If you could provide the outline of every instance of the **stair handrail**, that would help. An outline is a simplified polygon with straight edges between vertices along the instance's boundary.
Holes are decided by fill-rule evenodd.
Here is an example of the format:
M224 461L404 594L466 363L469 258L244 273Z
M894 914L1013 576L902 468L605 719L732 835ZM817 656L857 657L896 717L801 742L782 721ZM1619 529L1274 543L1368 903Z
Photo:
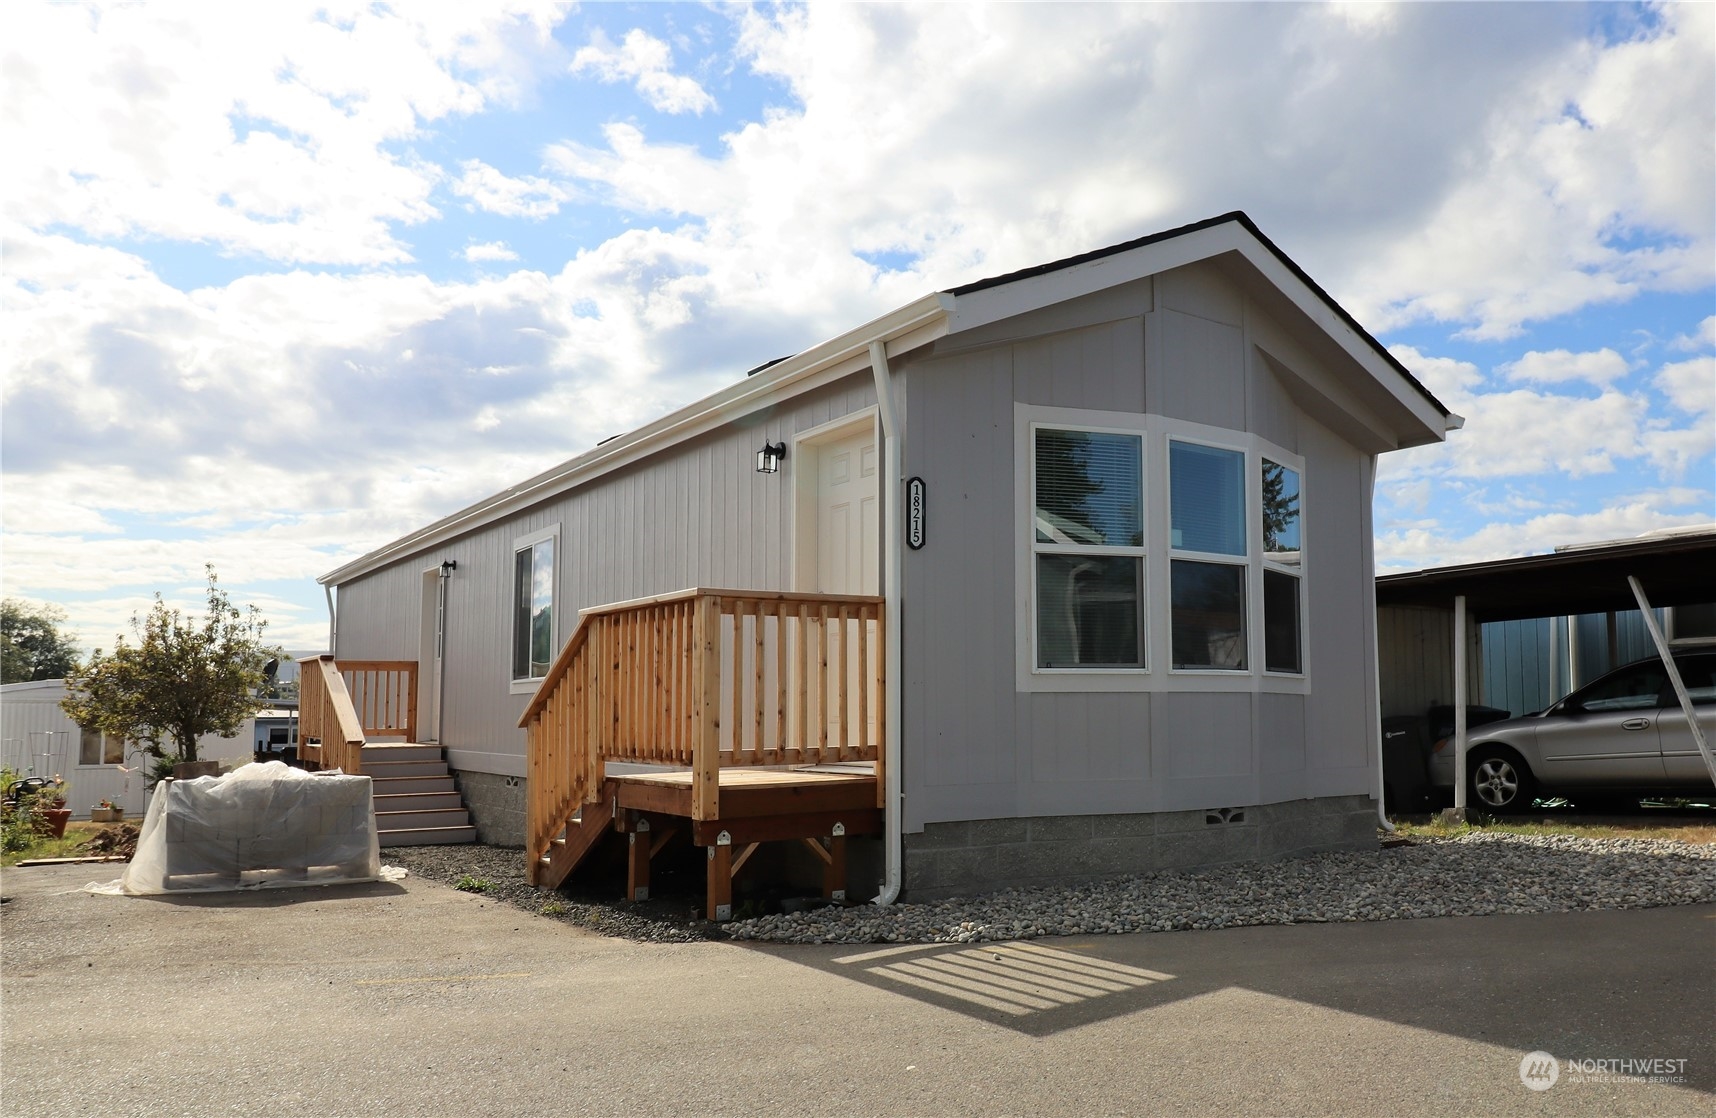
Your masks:
M336 662L337 670L345 683L351 704L358 717L361 731L366 739L401 737L408 742L417 742L418 662L410 660L342 660Z
M575 813L599 796L606 762L611 760L682 766L692 770L693 819L719 819L720 767L868 761L876 765L879 798L886 708L883 651L884 598L875 596L698 588L586 608L518 721L528 734L527 865L534 868Z
M343 677L332 654L321 654L300 661L300 688L299 731L301 743L316 739L320 744L320 764L323 769L338 768L348 774L360 774L364 731Z

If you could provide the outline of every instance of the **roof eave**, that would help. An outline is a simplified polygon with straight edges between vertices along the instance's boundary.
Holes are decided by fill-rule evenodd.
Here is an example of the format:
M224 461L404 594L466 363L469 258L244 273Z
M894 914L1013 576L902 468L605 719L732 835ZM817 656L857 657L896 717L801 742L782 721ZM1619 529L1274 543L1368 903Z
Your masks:
M318 584L336 586L502 518L512 512L566 492L580 484L718 426L766 400L791 395L791 388L856 357L867 367L871 342L889 344L891 354L921 345L944 332L952 298L935 292L764 369L630 432L606 441L589 451L370 552L317 578ZM890 346L901 341L908 343L899 351Z

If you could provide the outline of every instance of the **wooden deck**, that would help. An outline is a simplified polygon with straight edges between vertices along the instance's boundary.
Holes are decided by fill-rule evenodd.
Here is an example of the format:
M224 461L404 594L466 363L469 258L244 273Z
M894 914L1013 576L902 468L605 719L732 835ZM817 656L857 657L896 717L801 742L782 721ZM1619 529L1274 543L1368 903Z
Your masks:
M563 880L609 829L629 836L627 898L634 900L648 899L650 859L674 836L686 832L693 844L707 849L706 912L711 921L731 918L733 881L762 842L801 842L823 862L823 895L834 900L845 900L846 876L845 840L848 836L881 833L884 813L877 806L877 778L873 772L733 767L719 769L720 814L714 819L695 819L695 774L692 770L607 772L599 800L589 805L543 858L542 882Z

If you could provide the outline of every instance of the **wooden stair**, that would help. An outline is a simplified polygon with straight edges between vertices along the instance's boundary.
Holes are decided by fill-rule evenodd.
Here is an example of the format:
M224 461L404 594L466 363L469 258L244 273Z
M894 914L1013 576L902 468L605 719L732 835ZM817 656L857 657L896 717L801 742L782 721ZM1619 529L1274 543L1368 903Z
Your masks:
M372 797L380 846L471 843L477 834L439 746L409 742L364 744L361 753L361 771L372 778Z
M557 889L611 828L614 821L614 791L609 785L598 802L585 805L565 827L563 836L551 840L547 851L532 868L531 882L542 888Z

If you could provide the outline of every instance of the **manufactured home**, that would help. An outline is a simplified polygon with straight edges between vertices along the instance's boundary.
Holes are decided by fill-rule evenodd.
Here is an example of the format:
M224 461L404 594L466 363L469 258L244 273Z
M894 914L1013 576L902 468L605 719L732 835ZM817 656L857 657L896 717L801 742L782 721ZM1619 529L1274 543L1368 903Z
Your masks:
M822 873L828 894L924 898L1026 883L1225 863L1373 844L1380 776L1371 508L1378 455L1441 440L1461 422L1240 212L1231 214L1052 263L934 293L790 358L332 571L334 656L306 667L303 735L326 764L389 764L380 737L433 743L443 751L485 841L522 845L533 880L557 885L599 841L628 844L633 896L647 889L650 856L672 841L705 848L711 916L726 915L735 880L789 863L750 855L782 844Z
M59 707L67 692L64 679L53 679L0 685L0 764L24 776L60 776L67 784L67 805L75 819L88 819L92 808L107 799L130 815L141 815L147 804L147 780L152 761L139 746L108 734L81 728ZM199 757L231 764L252 760L254 741L268 736L270 727L289 725L290 711L265 710L246 722L235 737L225 738L210 734L198 740Z

